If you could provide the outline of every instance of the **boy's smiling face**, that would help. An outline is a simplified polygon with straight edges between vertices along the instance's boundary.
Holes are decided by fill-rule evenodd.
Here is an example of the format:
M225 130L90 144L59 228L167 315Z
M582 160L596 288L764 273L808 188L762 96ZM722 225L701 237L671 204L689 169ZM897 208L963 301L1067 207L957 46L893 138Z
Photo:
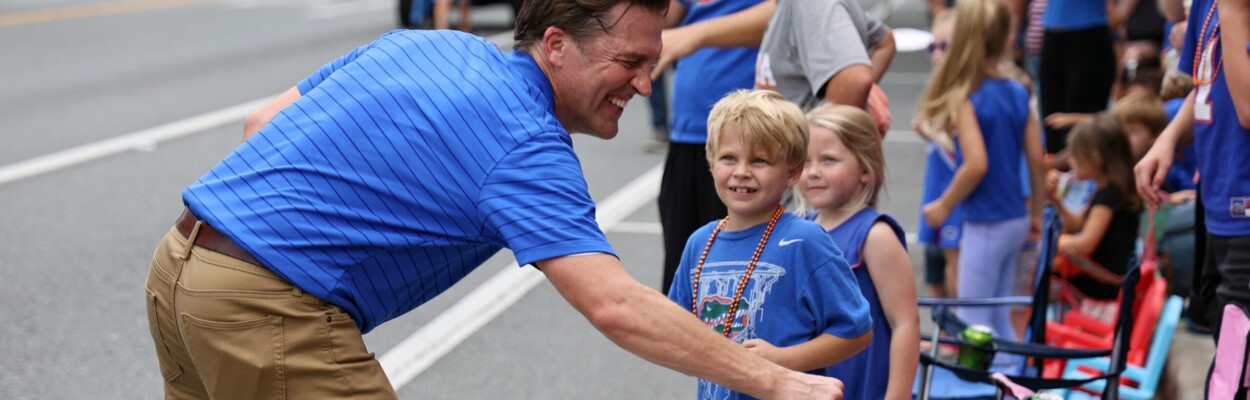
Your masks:
M737 131L740 127L729 125L720 133L719 144L711 158L710 167L717 194L728 209L729 220L727 230L741 230L769 221L787 189L798 182L803 166L788 166L779 154L766 154L763 149L753 148L742 140L741 136Z

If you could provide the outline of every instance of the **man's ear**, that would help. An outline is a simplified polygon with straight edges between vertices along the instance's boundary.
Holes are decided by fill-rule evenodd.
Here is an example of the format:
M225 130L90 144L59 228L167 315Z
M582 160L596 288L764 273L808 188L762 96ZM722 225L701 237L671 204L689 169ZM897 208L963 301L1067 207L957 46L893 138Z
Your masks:
M549 64L553 67L562 67L565 59L574 44L571 37L566 30L556 27L548 27L544 33L542 44L545 55Z

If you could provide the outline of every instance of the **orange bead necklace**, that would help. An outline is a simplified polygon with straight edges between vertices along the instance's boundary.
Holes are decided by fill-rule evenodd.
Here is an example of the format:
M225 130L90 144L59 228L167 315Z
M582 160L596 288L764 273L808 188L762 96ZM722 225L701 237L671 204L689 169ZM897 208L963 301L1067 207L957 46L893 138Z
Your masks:
M722 335L727 338L730 334L733 320L750 277L775 225L784 211L784 207L779 205L769 222L745 271L736 288L729 312L725 318ZM692 296L692 313L699 316L698 303L698 292L702 269L712 244L720 231L725 227L729 217L725 217L718 224L711 234L702 252L694 274Z
M1204 40L1209 24L1219 5L1218 0L1214 0L1209 10L1198 36L1197 48L1195 50L1193 65L1193 70L1194 74L1192 78L1195 89L1196 88L1213 83L1221 70L1223 60L1221 56L1212 73L1210 80L1203 82L1200 73L1201 57L1207 50L1206 48L1211 41L1215 40L1220 29L1219 21L1211 31L1211 35Z

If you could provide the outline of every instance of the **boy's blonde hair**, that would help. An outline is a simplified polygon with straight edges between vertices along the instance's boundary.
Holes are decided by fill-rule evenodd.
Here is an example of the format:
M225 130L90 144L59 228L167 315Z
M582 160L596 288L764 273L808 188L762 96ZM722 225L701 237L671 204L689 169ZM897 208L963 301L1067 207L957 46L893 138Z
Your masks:
M919 116L935 128L945 130L952 126L959 109L971 93L975 91L986 77L988 66L996 63L1006 54L1008 37L1012 30L1012 20L1010 11L1005 2L998 0L962 0L956 3L956 22L950 45L942 61L937 67L922 97L918 112Z
M872 207L876 206L879 193L884 186L886 166L882 148L882 141L874 123L868 113L857 107L827 103L823 103L807 114L808 124L830 130L838 136L870 178L861 194L861 201Z
M783 164L790 168L802 166L805 160L808 141L808 127L801 109L776 92L767 90L739 90L725 96L715 104L709 114L706 153L709 162L713 162L723 132L730 126L735 127L743 143L754 149L778 156Z
M1162 102L1157 98L1140 94L1131 94L1117 101L1113 110L1113 115L1123 124L1135 123L1143 125L1150 131L1151 137L1157 137L1166 127L1168 123Z

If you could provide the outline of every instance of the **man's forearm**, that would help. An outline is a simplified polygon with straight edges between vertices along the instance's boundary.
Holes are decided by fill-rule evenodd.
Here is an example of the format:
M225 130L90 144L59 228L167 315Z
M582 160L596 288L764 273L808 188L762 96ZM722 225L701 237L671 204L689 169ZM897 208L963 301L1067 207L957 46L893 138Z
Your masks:
M540 263L543 271L562 296L591 322L602 333L620 347L652 362L683 373L696 376L756 397L775 398L789 371L747 351L742 347L722 337L697 320L692 314L656 291L637 282L624 269L616 258L608 255L565 256Z

